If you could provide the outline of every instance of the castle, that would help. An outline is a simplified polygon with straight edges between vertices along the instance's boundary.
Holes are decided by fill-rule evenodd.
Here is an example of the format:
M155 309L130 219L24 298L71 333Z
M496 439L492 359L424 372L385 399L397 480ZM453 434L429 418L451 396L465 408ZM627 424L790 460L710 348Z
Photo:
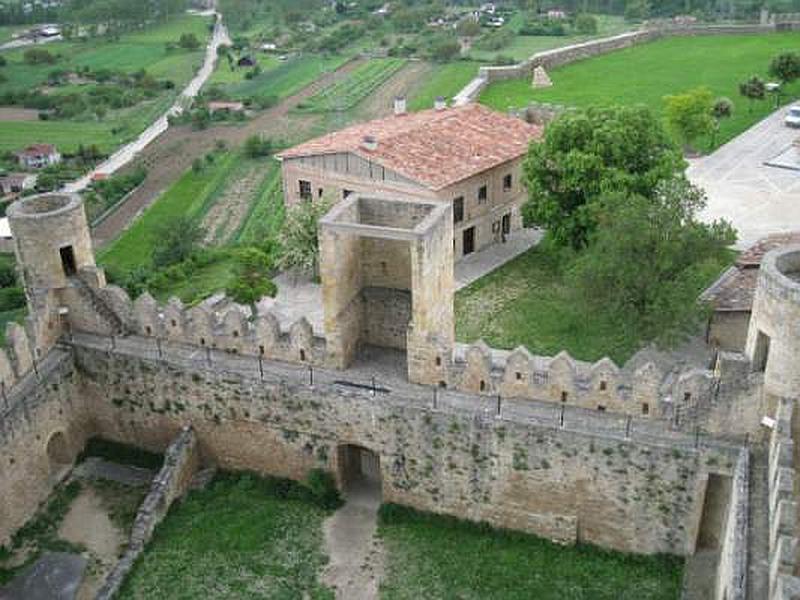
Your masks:
M510 352L455 342L453 304L453 214L450 206L431 199L352 195L335 206L320 223L321 274L325 317L324 336L315 335L305 318L283 331L276 318L224 300L185 308L176 298L161 307L147 293L132 301L123 290L107 284L95 262L83 206L77 195L51 194L20 199L7 211L30 310L24 326L9 324L6 351L0 350L0 543L7 542L66 473L89 437L94 435L161 452L191 424L195 461L184 461L300 479L313 467L330 470L341 487L367 471L379 480L384 500L540 535L566 543L587 542L624 551L713 556L716 599L766 598L777 600L800 597L797 553L796 402L800 389L800 335L800 247L779 248L766 255L760 271L745 353L721 352L709 368L665 371L654 362L617 366L607 358L590 365L562 353L554 357L533 356L523 347Z

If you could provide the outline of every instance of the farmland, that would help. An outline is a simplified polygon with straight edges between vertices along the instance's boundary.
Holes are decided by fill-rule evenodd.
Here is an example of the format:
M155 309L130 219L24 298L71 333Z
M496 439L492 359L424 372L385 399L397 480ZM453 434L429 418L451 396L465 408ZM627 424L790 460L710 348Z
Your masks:
M412 93L409 99L409 110L420 110L433 107L435 99L440 96L450 100L468 83L476 76L481 63L470 61L455 61L455 62L433 65L433 72L421 84L419 88Z
M579 107L619 104L644 104L660 115L664 107L664 96L683 92L704 85L716 96L726 96L735 102L733 117L722 121L714 145L707 139L703 147L709 149L732 139L774 110L774 100L757 102L752 106L738 94L738 84L754 74L765 76L771 58L781 52L794 50L800 38L800 33L762 35L680 37L662 40L622 50L555 69L549 73L554 85L550 88L533 90L528 78L498 82L489 86L480 97L481 102L500 111L524 107L530 102L540 102ZM800 93L800 84L794 83L785 89L784 101Z
M405 59L373 59L366 62L349 73L343 78L333 83L299 105L298 108L312 112L323 112L349 110L362 101L405 65Z
M71 94L87 98L102 86L91 78L83 77L73 84L52 84L53 72L76 73L120 72L129 74L142 70L158 80L169 80L172 87L127 107L112 107L100 116L87 112L67 118L50 119L46 121L0 121L0 151L16 150L35 142L56 143L62 151L73 152L79 144L95 144L106 154L120 144L133 138L169 106L179 90L189 81L202 61L202 50L167 49L166 42L176 42L182 33L193 34L202 42L208 35L208 19L183 14L161 25L124 35L118 40L111 41L101 37L80 41L67 41L48 44L45 49L56 57L54 64L30 64L25 58L25 49L3 52L7 64L3 69L4 80L0 80L0 97L7 97L11 94L29 93L38 90L46 96L66 97Z

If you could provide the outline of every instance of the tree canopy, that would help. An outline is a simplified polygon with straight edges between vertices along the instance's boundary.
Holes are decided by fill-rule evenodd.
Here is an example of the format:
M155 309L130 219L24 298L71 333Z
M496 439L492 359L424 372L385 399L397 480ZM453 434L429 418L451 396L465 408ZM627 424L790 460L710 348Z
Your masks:
M549 125L543 141L531 145L524 164L524 173L530 198L522 210L527 223L545 227L556 243L579 248L585 246L589 235L596 227L595 204L600 197L612 192L650 197L664 180L683 179L684 161L682 155L661 124L646 107L613 107L609 108L591 108L583 111L566 113Z
M715 126L713 114L714 108L714 96L706 87L699 87L684 93L665 97L667 122L680 141L687 147L692 147L697 139L713 133Z

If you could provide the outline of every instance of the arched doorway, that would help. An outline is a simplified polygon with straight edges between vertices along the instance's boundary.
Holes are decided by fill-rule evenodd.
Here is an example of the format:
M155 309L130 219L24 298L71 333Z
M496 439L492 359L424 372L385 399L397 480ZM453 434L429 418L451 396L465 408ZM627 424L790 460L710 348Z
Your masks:
M378 454L366 448L356 445L343 445L338 448L338 455L339 479L342 489L346 496L359 495L376 496L380 499L382 482L381 477L380 458Z
M72 456L66 436L63 432L59 431L52 434L47 442L46 451L49 462L51 475L56 476L71 465L72 461Z

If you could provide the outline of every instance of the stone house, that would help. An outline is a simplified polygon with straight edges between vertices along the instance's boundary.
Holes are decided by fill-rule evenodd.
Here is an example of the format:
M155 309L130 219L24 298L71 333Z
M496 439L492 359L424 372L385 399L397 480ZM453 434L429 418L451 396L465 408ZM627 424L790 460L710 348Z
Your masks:
M324 197L339 201L353 194L385 195L442 201L452 205L455 260L505 240L522 226L520 208L528 196L522 181L522 162L531 141L541 139L543 129L517 118L496 112L477 104L448 108L441 99L433 109L412 113L406 112L404 99L397 99L394 114L388 117L355 125L296 146L278 154L282 169L285 202L291 206L303 201L316 201Z
M51 144L35 144L16 154L21 167L32 169L41 169L59 163L62 157L55 146Z
M725 351L744 351L747 337L754 297L762 260L766 253L776 248L800 243L800 231L770 235L760 240L740 254L734 265L724 272L716 282L703 292L700 300L710 303L712 310L707 326L706 339L709 344Z
M5 196L20 193L27 190L33 189L37 180L37 175L28 173L11 173L4 176L0 176L0 196Z

